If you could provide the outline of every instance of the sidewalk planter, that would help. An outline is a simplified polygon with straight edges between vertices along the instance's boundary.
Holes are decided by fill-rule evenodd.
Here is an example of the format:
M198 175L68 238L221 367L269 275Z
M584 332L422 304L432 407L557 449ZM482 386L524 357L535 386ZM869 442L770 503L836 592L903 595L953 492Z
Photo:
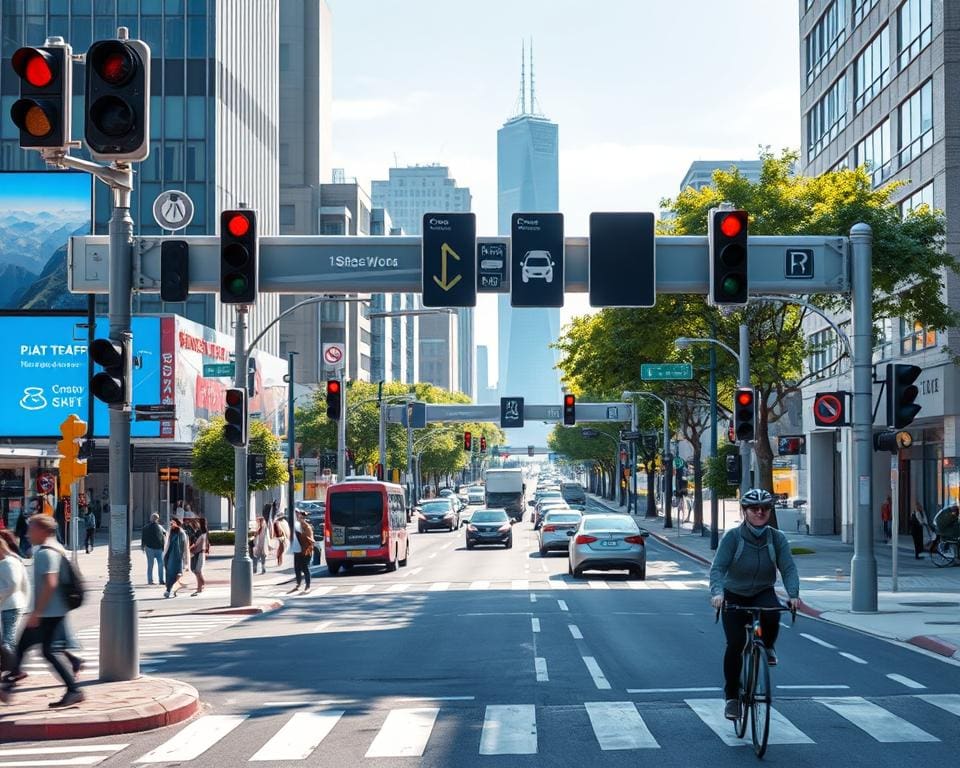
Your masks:
M208 539L211 546L218 545L233 545L235 540L234 533L233 531L210 531L208 534Z

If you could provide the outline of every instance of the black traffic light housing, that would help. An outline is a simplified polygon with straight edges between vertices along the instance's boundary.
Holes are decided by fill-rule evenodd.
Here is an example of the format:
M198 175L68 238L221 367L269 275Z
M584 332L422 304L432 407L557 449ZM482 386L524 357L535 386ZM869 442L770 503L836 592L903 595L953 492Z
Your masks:
M896 431L910 425L922 408L914 402L919 394L919 388L913 383L923 371L919 366L907 364L886 364L886 393L887 425Z
M576 422L576 397L572 394L565 394L563 401L563 424L566 426L573 426Z
M737 441L754 441L756 434L756 391L751 387L737 387L734 397L734 433Z
M132 368L132 355L130 341L117 341L101 338L93 341L90 347L90 354L94 363L104 369L93 375L90 384L90 391L92 395L112 408L124 408L130 405L132 385L130 379Z
M339 379L327 380L326 393L326 414L328 419L333 420L338 420L341 418L342 406L342 384Z
M11 118L20 131L20 147L28 149L57 148L65 147L70 143L72 90L72 49L66 45L37 47L21 47L13 53L11 64L20 81L19 98L11 108Z
M468 431L464 431L463 442L464 451L470 452L472 449L472 434Z
M726 480L728 484L735 485L739 485L741 481L741 474L742 468L740 455L737 454L727 455L725 462Z
M256 211L247 209L223 210L220 221L220 272L221 280L220 299L222 303L236 305L251 305L256 303L258 288L258 240Z
M161 244L160 293L163 302L185 302L189 295L189 253L187 241L179 240L164 240Z
M93 158L103 160L144 160L149 155L150 103L150 48L141 40L110 39L93 42L88 51L86 59L85 124L85 139Z
M897 453L900 449L909 448L912 444L912 437L910 433L905 431L890 430L874 434L873 439L874 451L888 451L891 453Z
M733 210L711 209L708 215L709 281L708 303L712 306L739 306L746 305L748 301L748 213L743 210Z
M240 447L247 445L248 404L247 395L243 388L230 388L225 391L225 421L224 436L229 444Z
M480 451L481 453L485 453L487 449L487 446L485 436L481 435L480 440Z

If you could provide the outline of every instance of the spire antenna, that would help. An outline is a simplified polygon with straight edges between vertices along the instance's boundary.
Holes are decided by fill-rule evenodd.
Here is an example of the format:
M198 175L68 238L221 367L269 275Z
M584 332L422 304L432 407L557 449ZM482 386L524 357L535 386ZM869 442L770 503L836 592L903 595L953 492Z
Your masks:
M530 47L530 105L531 113L536 114L538 110L536 106L535 93L534 64L534 53L533 40L531 36Z
M520 102L520 114L526 114L526 89L525 66L525 60L526 56L525 49L525 43L522 39L521 66L521 79Z

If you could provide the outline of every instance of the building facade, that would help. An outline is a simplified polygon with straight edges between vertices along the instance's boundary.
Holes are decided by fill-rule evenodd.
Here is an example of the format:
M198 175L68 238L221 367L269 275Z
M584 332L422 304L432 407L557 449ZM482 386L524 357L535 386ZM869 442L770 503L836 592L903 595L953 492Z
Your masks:
M496 386L491 386L489 382L489 348L485 345L477 345L477 391L476 402L479 404L493 404L498 403L497 394L498 390Z
M960 139L952 129L960 117L960 102L950 94L960 75L960 62L952 52L960 42L960 4L949 0L803 0L799 3L801 51L802 172L808 175L864 164L877 187L893 181L906 182L892 194L904 215L922 203L945 212L947 225L946 250L956 258L960 248ZM931 515L937 508L960 497L958 418L960 414L956 370L946 349L959 341L957 328L941 332L918 325L908 318L882 318L874 355L878 378L883 378L886 363L899 362L917 365L924 369L917 383L922 410L910 428L914 445L903 453L900 469L900 528L904 531L908 513L918 502ZM804 421L808 434L809 469L807 482L812 531L843 534L848 540L853 531L852 484L842 480L853 476L849 430L821 430L810 424L814 392L853 388L847 362L839 363L835 337L822 320L810 319L807 330L813 349L808 370L821 372L804 393ZM889 492L890 455L876 453L873 494L876 508ZM960 279L948 272L943 299L951 307L960 306ZM849 317L841 314L835 320L848 327ZM880 386L875 386L874 398L880 397Z
M713 173L718 170L728 171L734 168L745 178L752 183L759 182L763 164L761 160L699 160L692 162L680 184L680 191L692 187L698 191L713 184Z

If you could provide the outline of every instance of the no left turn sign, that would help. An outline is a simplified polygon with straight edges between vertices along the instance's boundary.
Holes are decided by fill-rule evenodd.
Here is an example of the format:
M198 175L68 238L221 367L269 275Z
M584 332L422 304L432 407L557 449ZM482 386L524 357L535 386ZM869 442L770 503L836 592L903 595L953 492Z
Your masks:
M847 392L827 392L819 393L815 396L813 407L815 424L819 426L832 427L844 426L848 424L845 407Z

